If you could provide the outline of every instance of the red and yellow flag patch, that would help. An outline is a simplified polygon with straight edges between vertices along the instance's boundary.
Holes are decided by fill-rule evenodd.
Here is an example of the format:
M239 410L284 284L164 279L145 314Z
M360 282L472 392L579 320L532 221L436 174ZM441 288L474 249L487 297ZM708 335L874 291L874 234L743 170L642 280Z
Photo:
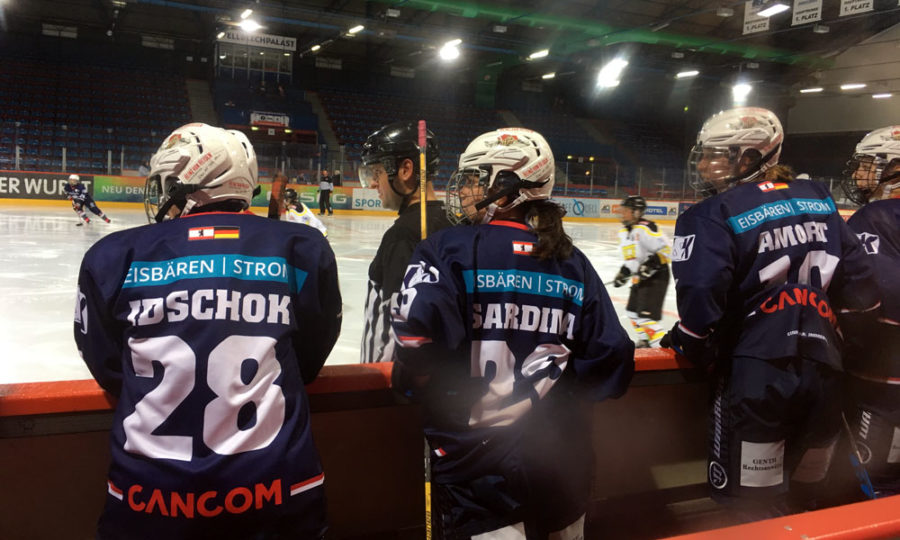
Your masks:
M763 182L758 184L759 189L764 192L767 192L775 190L786 189L789 187L787 183L783 183Z
M214 226L212 227L204 227L190 228L188 231L188 240L192 241L195 240L232 239L239 239L240 231L239 227L221 226Z

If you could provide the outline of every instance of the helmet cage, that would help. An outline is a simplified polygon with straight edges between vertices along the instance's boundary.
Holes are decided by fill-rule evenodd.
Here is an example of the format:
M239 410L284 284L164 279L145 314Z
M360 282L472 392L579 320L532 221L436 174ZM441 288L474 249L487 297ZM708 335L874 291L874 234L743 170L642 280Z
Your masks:
M286 188L283 194L283 200L286 205L296 205L298 200L298 193L292 188Z
M763 156L756 149L746 148L742 155L740 146L731 146L725 147L697 144L692 148L688 160L688 169L689 181L694 190L703 197L708 197L725 191L738 184L754 180L775 164L769 163L780 150L780 144ZM701 162L705 162L703 167L700 166Z
M492 168L489 164L480 166L461 168L454 172L449 180L445 194L445 201L447 214L450 221L455 224L469 224L479 222L478 215L484 212L476 206L486 198L492 175Z
M841 188L848 199L858 205L867 204L879 185L897 179L900 175L900 167L893 173L884 176L884 171L893 165L900 165L900 160L896 158L889 160L887 154L877 154L873 155L860 153L856 153L847 163L847 167L843 172L841 183Z

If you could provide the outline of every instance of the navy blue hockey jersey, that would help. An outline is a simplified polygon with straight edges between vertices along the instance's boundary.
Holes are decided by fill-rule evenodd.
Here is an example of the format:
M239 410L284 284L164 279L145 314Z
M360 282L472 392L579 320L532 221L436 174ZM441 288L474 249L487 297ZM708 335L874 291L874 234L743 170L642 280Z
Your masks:
M860 376L894 380L900 384L900 283L896 278L900 262L900 199L890 199L871 203L859 209L848 221L850 228L856 233L869 257L874 261L878 293L882 303L876 315L877 321L873 324L855 325L853 329L847 328L844 333L847 342L844 360L848 370Z
M240 538L268 527L316 538L324 528L323 473L310 431L308 400L303 386L315 378L338 337L341 321L341 303L334 253L319 231L244 213L202 213L167 222L116 232L101 239L86 253L80 270L74 334L80 353L99 385L118 398L111 434L112 463L109 470L107 503L99 528L100 538Z
M64 186L64 191L68 198L78 202L82 202L91 197L88 188L84 184L80 182L74 186L67 183Z
M839 369L841 365L836 327L835 309L864 310L878 304L872 281L872 268L861 245L840 216L825 186L809 181L798 180L788 183L761 182L742 184L689 208L677 221L672 256L680 321L678 328L682 344L715 343L719 355L730 354L764 359L799 357L817 360ZM701 355L694 346L694 353L686 352L695 362Z
M553 417L542 412L562 402L570 405L573 392L594 400L620 396L625 391L634 371L633 344L620 324L607 293L588 259L578 249L565 261L542 261L530 256L538 238L529 227L515 222L495 221L487 225L454 227L440 231L419 244L407 270L399 301L393 308L393 325L398 345L395 379L397 370L405 371L409 381L431 377L419 394L425 408L425 432L437 455L432 470L446 481L475 474L478 467L487 467L517 451L515 433L532 415ZM575 414L563 407L560 414ZM573 441L585 433L572 433Z

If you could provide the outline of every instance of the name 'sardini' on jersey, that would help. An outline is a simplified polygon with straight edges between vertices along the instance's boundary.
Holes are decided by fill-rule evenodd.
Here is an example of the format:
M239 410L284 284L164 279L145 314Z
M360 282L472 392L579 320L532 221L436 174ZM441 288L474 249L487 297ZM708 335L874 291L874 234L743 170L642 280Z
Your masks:
M532 295L559 299L581 306L584 298L584 285L580 282L563 278L558 275L518 270L480 270L476 273L472 271L462 272L468 293L476 292L485 294L514 292L521 295ZM507 302L499 303L477 303L473 303L473 328L486 330L495 329L508 329L555 334L565 333L568 339L573 339L575 315L561 308Z

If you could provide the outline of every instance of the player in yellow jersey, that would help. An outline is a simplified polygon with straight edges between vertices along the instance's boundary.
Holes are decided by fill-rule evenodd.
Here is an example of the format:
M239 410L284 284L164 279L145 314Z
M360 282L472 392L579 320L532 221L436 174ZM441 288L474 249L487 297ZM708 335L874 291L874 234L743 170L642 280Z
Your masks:
M284 220L303 224L311 226L317 229L327 238L327 229L323 223L299 200L297 192L291 188L287 188L284 192L284 205L285 207Z
M660 321L662 317L662 307L670 278L669 262L671 249L668 240L655 223L643 217L647 204L644 198L639 196L629 196L623 202L620 208L624 227L619 231L620 245L625 260L614 281L614 286L621 287L631 278L632 286L626 309L626 313L639 336L638 347L659 347L659 342L666 333Z

